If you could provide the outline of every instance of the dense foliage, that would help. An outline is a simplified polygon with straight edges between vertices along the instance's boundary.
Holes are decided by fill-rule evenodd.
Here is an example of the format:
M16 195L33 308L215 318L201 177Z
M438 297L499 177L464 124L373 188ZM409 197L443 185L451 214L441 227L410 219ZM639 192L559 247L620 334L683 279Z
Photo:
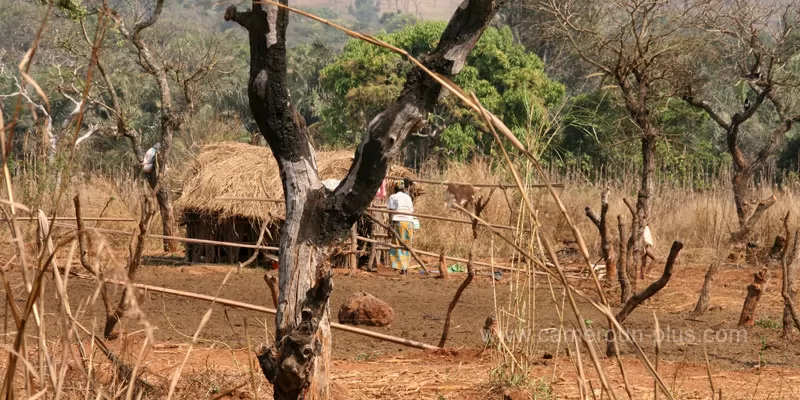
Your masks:
M564 94L564 86L545 77L543 64L536 55L525 51L524 47L515 43L509 28L488 28L469 57L467 64L453 82L470 92L474 92L485 107L502 118L521 137L536 125L542 124L547 109L560 104ZM320 108L321 128L329 143L347 146L357 142L369 121L390 103L402 90L407 72L411 67L400 55L353 39L346 44L341 54L320 72L321 86L330 99ZM480 133L480 118L461 106L455 98L448 98L438 107L437 112L429 116L429 123L423 133L432 136L435 147L442 156L463 161L474 152L487 153L492 143ZM426 22L409 26L395 33L380 35L380 39L405 50L415 57L428 52L434 47L444 28L444 23Z
M570 168L588 175L599 169L613 175L636 169L641 162L636 126L625 109L624 100L615 86L591 73L593 67L569 50L570 45L547 36L540 26L529 22L548 18L523 2L507 8L497 23L484 33L455 82L477 96L484 106L501 117L522 141L537 147L551 168ZM46 7L43 2L0 1L0 80L0 103L5 121L15 120L10 162L14 173L58 167L66 155L74 130L60 132L83 88L90 45L85 42L82 26L91 37L97 24L92 1L59 1L41 40L30 73L47 96L47 103L31 85L24 84L16 68L35 35ZM176 139L174 158L190 158L203 144L221 140L251 140L257 129L252 122L245 87L249 57L244 32L221 20L223 3L181 1L169 5L162 19L144 35L156 55L173 70L171 84L178 109L185 113L185 124ZM290 94L295 105L310 127L316 147L351 147L359 142L367 124L402 91L411 64L395 53L350 38L335 29L294 14L290 18L288 59ZM721 130L701 111L686 104L677 91L663 94L653 118L662 134L657 147L659 174L666 179L725 168L730 160ZM318 5L309 11L324 18L376 36L416 57L434 48L445 23L426 20L405 10L387 10L376 0L355 0ZM492 154L492 141L478 116L461 106L452 95L440 104L419 133L408 142L408 159L435 159L441 162L462 161L478 155ZM141 133L143 146L148 147L157 140L159 103L156 82L144 75L132 48L121 39L118 29L108 29L100 53L101 63L110 74L125 111L127 126ZM113 133L112 115L102 104L111 101L96 73L87 112L80 132L97 125L104 128L82 144L76 154L85 171L114 175L135 173L137 162L127 139ZM740 109L744 99L753 98L752 90L725 66L726 59L711 50L695 54L696 76L707 98L720 100L719 112L728 117ZM740 141L746 154L755 154L766 139L776 118L775 110L766 107L741 128ZM41 111L12 95L22 89L38 107L48 103L53 125L60 133L58 154L51 166L41 160L47 152ZM791 130L768 165L797 172L800 141ZM181 82L211 56L216 62L188 91ZM796 72L800 58L794 55L781 71ZM790 95L787 106L796 104Z

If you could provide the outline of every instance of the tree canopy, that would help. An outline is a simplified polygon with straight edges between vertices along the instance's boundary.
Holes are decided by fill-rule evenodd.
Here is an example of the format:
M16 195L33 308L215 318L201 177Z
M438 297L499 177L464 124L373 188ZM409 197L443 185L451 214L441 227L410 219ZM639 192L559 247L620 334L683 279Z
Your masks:
M537 56L515 42L511 30L507 28L488 28L468 57L466 67L452 80L466 90L474 92L487 109L500 116L520 137L545 120L549 108L556 106L563 100L565 90L563 85L547 78L543 64ZM344 47L341 53L320 72L320 85L328 100L320 107L321 128L327 143L335 145L352 145L358 141L361 133L372 118L400 93L405 82L406 73L410 66L401 56L361 41L351 40ZM421 134L430 136L440 153L457 160L464 160L474 152L487 152L491 142L484 139L476 126L480 125L477 116L460 106L457 101L450 99L443 102L428 118L428 124ZM445 25L438 22L424 22L408 26L394 33L378 35L380 39L405 50L415 57L428 52L436 45Z

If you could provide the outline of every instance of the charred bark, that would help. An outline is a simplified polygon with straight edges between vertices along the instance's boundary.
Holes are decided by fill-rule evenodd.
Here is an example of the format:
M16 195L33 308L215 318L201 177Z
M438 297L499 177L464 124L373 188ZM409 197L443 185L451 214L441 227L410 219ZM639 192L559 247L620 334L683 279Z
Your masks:
M286 203L286 219L281 231L279 271L279 296L276 319L276 343L262 351L259 358L264 375L273 384L275 399L329 399L330 335L328 299L332 287L326 250L334 242L343 240L371 202L386 174L389 164L408 135L423 126L427 116L443 94L441 86L419 68L411 69L401 95L389 107L370 122L347 175L334 191L327 191L320 182L306 126L292 106L287 88L285 35L288 22L288 10L278 6L268 11L261 3L253 1L252 10L240 12L233 5L226 10L224 19L238 23L248 30L251 56L248 94L254 118L279 165ZM435 49L421 60L427 68L444 76L453 76L463 68L467 56L493 17L503 0L465 0L454 13Z

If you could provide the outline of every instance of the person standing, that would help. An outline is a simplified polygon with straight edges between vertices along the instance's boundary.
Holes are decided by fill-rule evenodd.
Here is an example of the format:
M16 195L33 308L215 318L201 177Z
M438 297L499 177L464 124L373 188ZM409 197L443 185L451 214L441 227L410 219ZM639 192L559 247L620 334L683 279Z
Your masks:
M395 193L389 197L387 207L388 210L400 212L392 215L392 228L395 232L393 244L398 247L391 248L390 253L391 265L393 269L400 269L400 274L407 274L411 256L409 251L401 247L400 239L411 248L413 236L413 227L414 217L403 213L414 213L413 201L408 193L408 189L402 180L395 183Z
M142 171L148 174L157 173L157 162L156 158L157 154L161 147L161 143L157 142L146 152L143 158L142 163Z

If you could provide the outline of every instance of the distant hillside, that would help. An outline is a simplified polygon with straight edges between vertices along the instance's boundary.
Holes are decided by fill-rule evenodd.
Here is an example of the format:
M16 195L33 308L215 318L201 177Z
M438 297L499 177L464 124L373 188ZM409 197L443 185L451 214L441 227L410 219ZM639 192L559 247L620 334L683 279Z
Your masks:
M456 8L461 2L461 0L381 0L381 7L382 11L402 11L416 15L424 19L441 20L447 20ZM297 8L315 8L326 7L334 9L341 15L347 15L348 11L348 6L353 3L353 0L294 0L290 3Z

